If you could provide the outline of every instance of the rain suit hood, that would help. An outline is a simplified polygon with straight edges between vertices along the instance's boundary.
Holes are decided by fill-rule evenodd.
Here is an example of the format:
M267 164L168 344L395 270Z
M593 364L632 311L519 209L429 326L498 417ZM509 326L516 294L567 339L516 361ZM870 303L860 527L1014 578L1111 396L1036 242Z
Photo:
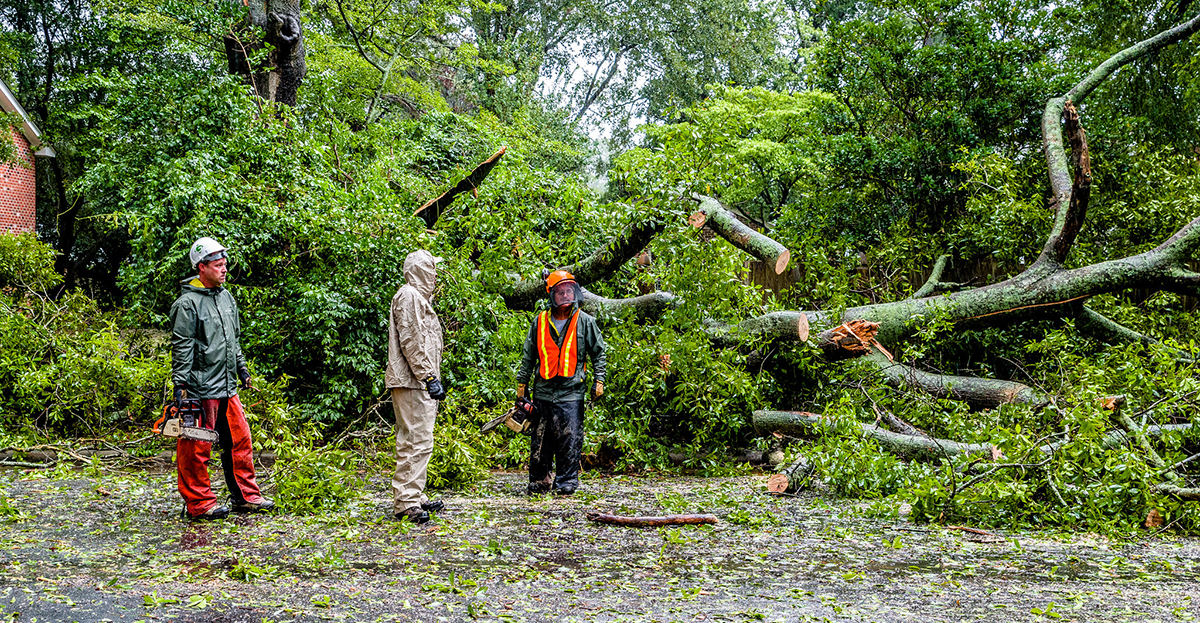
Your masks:
M403 267L403 274L406 282L414 288L428 301L432 299L436 283L436 258L426 250L419 250L411 253L406 257Z

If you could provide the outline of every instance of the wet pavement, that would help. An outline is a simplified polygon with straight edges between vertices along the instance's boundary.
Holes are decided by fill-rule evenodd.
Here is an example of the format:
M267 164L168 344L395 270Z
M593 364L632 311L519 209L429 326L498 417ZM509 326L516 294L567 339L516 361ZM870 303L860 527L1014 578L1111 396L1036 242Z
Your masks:
M173 473L48 472L0 471L0 622L177 621L181 622L388 621L1180 621L1200 619L1200 539L1159 536L1129 543L1091 535L997 533L986 535L915 524L888 515L892 508L811 493L778 499L762 493L766 478L590 478L573 498L523 496L525 474L496 474L471 490L443 493L448 508L424 527L392 521L386 479L368 478L359 499L325 516L256 515L207 524L181 520ZM594 510L626 515L707 512L719 516L718 525L647 529L594 525L584 515Z

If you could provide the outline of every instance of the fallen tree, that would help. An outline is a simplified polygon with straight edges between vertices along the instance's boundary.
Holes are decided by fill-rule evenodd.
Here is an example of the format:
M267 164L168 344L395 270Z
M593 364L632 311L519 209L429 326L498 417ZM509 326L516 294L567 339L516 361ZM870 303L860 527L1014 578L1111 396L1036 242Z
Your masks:
M1192 293L1200 286L1200 274L1190 270L1186 263L1200 247L1200 218L1196 218L1154 249L1136 255L1071 269L1064 265L1085 220L1090 195L1091 171L1088 144L1076 106L1119 68L1200 31L1200 16L1121 51L1099 65L1067 93L1048 102L1043 116L1043 142L1054 199L1055 218L1053 228L1036 261L1020 274L991 285L969 289L939 281L946 258L940 259L929 282L908 299L848 308L836 316L824 310L774 312L734 324L710 321L702 329L718 346L731 346L753 338L797 343L810 341L810 327L818 329L814 342L829 361L870 355L890 384L983 406L1011 403L1046 404L1050 398L1020 383L923 372L910 363L896 363L887 348L896 348L917 331L923 319L942 319L962 331L988 327L1001 327L1032 318L1072 318L1122 341L1149 342L1145 337L1100 316L1081 304L1091 297L1136 288ZM610 277L622 264L637 255L666 225L660 220L650 219L631 225L590 256L566 267L584 287ZM708 225L735 246L783 271L791 257L780 244L740 223L714 198L696 195L700 208L690 219L694 226ZM637 308L639 317L648 320L675 305L673 295L659 294L626 301L592 298L592 308L613 310L625 307ZM529 309L545 290L540 279L528 279L501 293L511 309ZM1069 157L1062 138L1065 133L1072 149Z
M1187 266L1200 247L1200 217L1192 220L1155 248L1138 254L1069 269L1066 263L1086 219L1091 194L1092 172L1088 141L1078 108L1094 90L1120 68L1200 31L1199 16L1122 50L1100 64L1066 93L1048 100L1042 118L1042 141L1052 194L1053 226L1035 261L1022 272L1000 282L979 287L941 280L950 257L940 256L927 283L906 299L851 307L837 312L822 310L778 311L732 323L708 319L697 327L717 347L738 347L749 341L807 343L817 348L825 361L865 357L889 386L967 403L980 409L1018 403L1039 408L1053 404L1055 396L1015 381L943 374L921 370L917 361L898 361L893 354L927 322L949 323L956 332L1005 327L1030 319L1072 319L1084 330L1111 343L1154 344L1154 339L1122 326L1087 307L1089 298L1136 288L1191 294L1200 293L1200 275ZM694 195L678 199L682 206L690 199L700 206L688 220L693 227L708 227L735 247L783 272L791 260L784 246L740 222L717 198ZM857 422L852 432L871 438L885 450L907 458L934 461L961 457L995 461L1001 454L992 444L969 444ZM608 278L668 227L663 218L651 217L627 226L593 254L566 267L584 287ZM1116 417L1121 430L1109 436L1115 445L1132 441L1162 473L1163 481L1153 489L1183 499L1200 499L1200 491L1179 484L1180 477L1146 441L1147 429ZM651 321L680 303L672 293L658 292L631 299L608 299L587 293L584 307L599 314L633 313L640 321ZM840 429L813 413L754 411L753 424L760 431L810 437ZM540 278L527 278L500 292L510 309L530 309L545 291ZM995 465L994 470L1045 468L1045 458L1037 462ZM1048 476L1047 480L1057 499L1063 499ZM1058 445L1044 445L1051 457Z

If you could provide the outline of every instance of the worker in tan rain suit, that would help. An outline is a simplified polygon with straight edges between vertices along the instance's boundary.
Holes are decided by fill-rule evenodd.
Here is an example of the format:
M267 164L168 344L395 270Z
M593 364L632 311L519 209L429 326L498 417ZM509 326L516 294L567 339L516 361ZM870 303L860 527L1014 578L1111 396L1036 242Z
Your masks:
M393 512L396 519L406 519L420 524L429 521L429 511L438 511L445 507L441 500L430 501L423 492L427 478L427 470L433 447L433 432L438 404L446 395L440 379L443 339L442 326L431 304L436 283L436 258L426 251L418 250L407 255L403 267L405 282L392 299L389 320L388 359L386 382L391 394L396 420L396 467L392 482Z

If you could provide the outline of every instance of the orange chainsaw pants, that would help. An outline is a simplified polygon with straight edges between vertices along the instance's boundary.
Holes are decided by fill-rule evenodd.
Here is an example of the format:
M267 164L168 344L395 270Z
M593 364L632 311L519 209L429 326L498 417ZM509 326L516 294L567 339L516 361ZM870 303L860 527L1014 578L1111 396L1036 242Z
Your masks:
M204 420L197 425L217 431L222 468L228 492L233 502L259 503L263 500L255 478L250 430L239 397L235 395L229 398L200 400ZM188 515L199 515L216 505L216 497L211 487L207 464L211 457L211 444L201 441L180 438L177 443L178 489L186 504Z

